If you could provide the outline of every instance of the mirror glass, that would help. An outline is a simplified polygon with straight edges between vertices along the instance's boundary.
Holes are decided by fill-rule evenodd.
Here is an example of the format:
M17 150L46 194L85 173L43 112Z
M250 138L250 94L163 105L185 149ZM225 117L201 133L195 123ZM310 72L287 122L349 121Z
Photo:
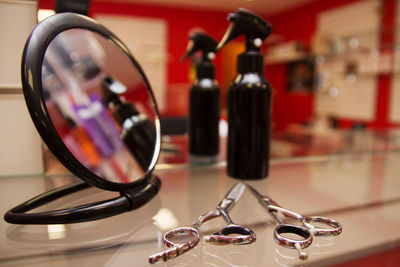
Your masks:
M157 136L155 124L157 117L152 96L140 72L124 51L111 41L98 33L85 29L69 29L58 34L51 42L46 51L42 68L42 82L46 107L56 130L67 148L85 167L106 180L117 183L129 183L143 178L145 174L157 159L156 146L156 140Z

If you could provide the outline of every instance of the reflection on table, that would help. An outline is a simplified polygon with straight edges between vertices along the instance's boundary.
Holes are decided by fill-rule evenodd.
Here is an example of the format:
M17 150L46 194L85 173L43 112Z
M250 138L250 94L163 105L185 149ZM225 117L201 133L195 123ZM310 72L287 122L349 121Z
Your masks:
M333 156L311 157L272 160L270 176L266 179L249 182L253 187L277 201L281 205L304 215L319 215L337 219L343 226L343 233L335 238L315 238L313 244L307 250L310 258L305 262L299 260L296 251L280 247L273 240L274 223L250 192L245 191L241 199L232 210L230 214L233 220L254 230L257 236L257 242L244 246L217 246L200 242L198 247L170 262L168 266L288 266L329 266L368 257L369 262L382 267L383 260L396 258L398 264L400 253L400 181L398 177L400 170L400 152L342 154ZM167 231L175 227L189 225L202 214L214 208L226 193L238 180L228 177L223 163L205 166L193 166L187 165L155 171L162 180L162 189L155 199L137 210L102 220L77 224L50 226L16 226L0 221L0 264L6 266L53 266L57 262L61 266L133 266L148 266L147 257L162 250L161 236ZM69 175L24 177L4 177L0 178L1 213L28 198L77 179ZM43 208L60 208L109 198L118 193L92 188L56 201ZM200 229L204 233L212 233L225 224L221 221L207 223Z
M303 126L296 125L290 128L285 132L272 134L271 147L271 158L285 158L342 154L353 153L395 151L400 150L400 130L379 131L363 130L358 129L352 130L332 130L325 132L317 132L309 131ZM162 151L159 163L176 164L180 164L189 162L190 156L188 152L188 135L172 135L170 136L163 136ZM220 142L220 152L218 157L218 161L222 162L226 160L226 137L221 137Z
M400 130L396 129L381 131L377 131L366 129L354 129L348 130L328 129L321 130L297 124L294 124L289 126L285 132L278 132L272 134L270 153L272 159L278 159L298 157L360 153L369 153L391 151L400 151ZM163 168L162 164L187 164L190 160L189 150L188 146L189 142L187 134L168 135L163 135L161 152L157 168ZM44 157L46 170L47 174L60 174L68 172L52 155L49 151L45 149ZM220 141L220 151L216 161L221 162L226 162L227 140L226 134L222 134Z

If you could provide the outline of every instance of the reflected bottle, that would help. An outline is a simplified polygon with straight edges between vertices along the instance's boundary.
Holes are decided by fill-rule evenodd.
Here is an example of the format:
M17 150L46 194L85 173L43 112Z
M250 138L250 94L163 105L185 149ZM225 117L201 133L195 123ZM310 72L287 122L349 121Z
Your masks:
M115 151L119 151L123 145L121 140L119 131L118 126L112 118L109 112L102 101L100 95L96 92L90 94L90 100L93 105L97 105L98 113L96 117L96 120L107 138L113 147Z
M73 119L64 112L62 107L64 106L58 104L60 103L66 104L65 98L60 97L64 88L63 84L55 73L49 62L44 59L43 64L43 89L45 102L54 125L58 133L68 148L79 161L90 168L96 168L100 163L101 157L83 128L78 126Z
M101 112L101 107L96 103L90 103L82 105L74 105L73 108L75 112L75 115L78 121L82 126L85 130L92 141L94 145L100 153L103 158L108 158L112 156L115 151L115 148L101 126L99 117Z
M154 122L148 118L145 114L140 114L133 104L124 101L123 97L119 96L118 94L126 92L126 87L109 75L103 78L102 83L103 100L111 110L116 121L118 122L122 129L120 136L130 153L142 168L145 172L148 169L153 159L156 142L156 131Z
M82 162L86 162L86 166L94 167L99 165L101 160L100 156L87 135L83 128L77 126L75 122L71 118L66 118L66 121L69 127L69 131L67 135L63 137L63 141L67 144L68 147L78 159ZM82 157L84 156L79 153L80 149L84 153L85 157L85 161ZM75 140L77 147L74 146Z

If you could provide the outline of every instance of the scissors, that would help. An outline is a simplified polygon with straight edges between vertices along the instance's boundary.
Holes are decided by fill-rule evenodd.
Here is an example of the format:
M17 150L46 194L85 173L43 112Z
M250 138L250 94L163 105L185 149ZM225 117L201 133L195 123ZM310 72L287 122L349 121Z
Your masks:
M260 203L272 216L278 223L274 231L274 240L280 245L287 248L295 249L298 251L300 259L304 260L308 258L308 254L302 250L311 245L314 236L339 235L342 231L342 225L333 219L317 216L304 216L292 211L283 208L270 198L259 193L258 191L248 184L246 184L247 186L256 197ZM301 223L302 225L298 225L286 224L279 215L279 213L288 218L291 218ZM284 236L283 234L295 234L303 239L292 239ZM313 225L312 223L326 224L330 228L319 228Z
M227 225L215 233L204 237L205 242L218 245L237 244L243 245L253 243L256 239L255 233L250 229L234 223L230 217L229 212L240 198L246 188L246 185L242 183L238 183L231 188L224 198L218 205L216 209L205 214L199 217L197 221L192 226L177 228L169 231L165 234L163 239L166 246L171 249L153 255L149 257L149 263L155 263L160 260L167 261L184 253L197 246L200 240L200 226L204 223L210 220L221 216L227 224ZM190 240L185 242L176 242L172 239L176 237L189 237Z

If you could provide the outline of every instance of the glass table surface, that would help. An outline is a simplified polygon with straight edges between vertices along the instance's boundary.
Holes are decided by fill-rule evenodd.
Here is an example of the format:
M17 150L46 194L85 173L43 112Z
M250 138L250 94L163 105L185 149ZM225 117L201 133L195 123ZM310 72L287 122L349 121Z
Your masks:
M272 160L269 178L248 182L263 194L267 195L284 207L304 215L319 215L337 219L343 226L343 233L336 237L315 237L312 245L307 249L309 260L299 261L296 250L280 247L273 239L274 222L248 190L230 213L233 220L254 230L258 241L249 245L237 245L217 246L201 241L198 247L175 259L158 265L166 266L330 266L400 246L400 152L383 152ZM11 225L2 220L0 224L0 266L149 266L148 256L163 250L162 235L174 227L192 225L199 216L215 208L226 193L238 180L227 176L224 162L211 165L204 166L159 164L155 173L162 179L162 188L155 198L140 209L98 221L75 224L53 225ZM72 175L48 175L50 176L0 177L1 213L3 214L10 208L38 194L76 180ZM61 208L114 197L118 193L89 188L46 205L43 209ZM220 219L205 224L200 230L205 233L212 233L226 224Z

